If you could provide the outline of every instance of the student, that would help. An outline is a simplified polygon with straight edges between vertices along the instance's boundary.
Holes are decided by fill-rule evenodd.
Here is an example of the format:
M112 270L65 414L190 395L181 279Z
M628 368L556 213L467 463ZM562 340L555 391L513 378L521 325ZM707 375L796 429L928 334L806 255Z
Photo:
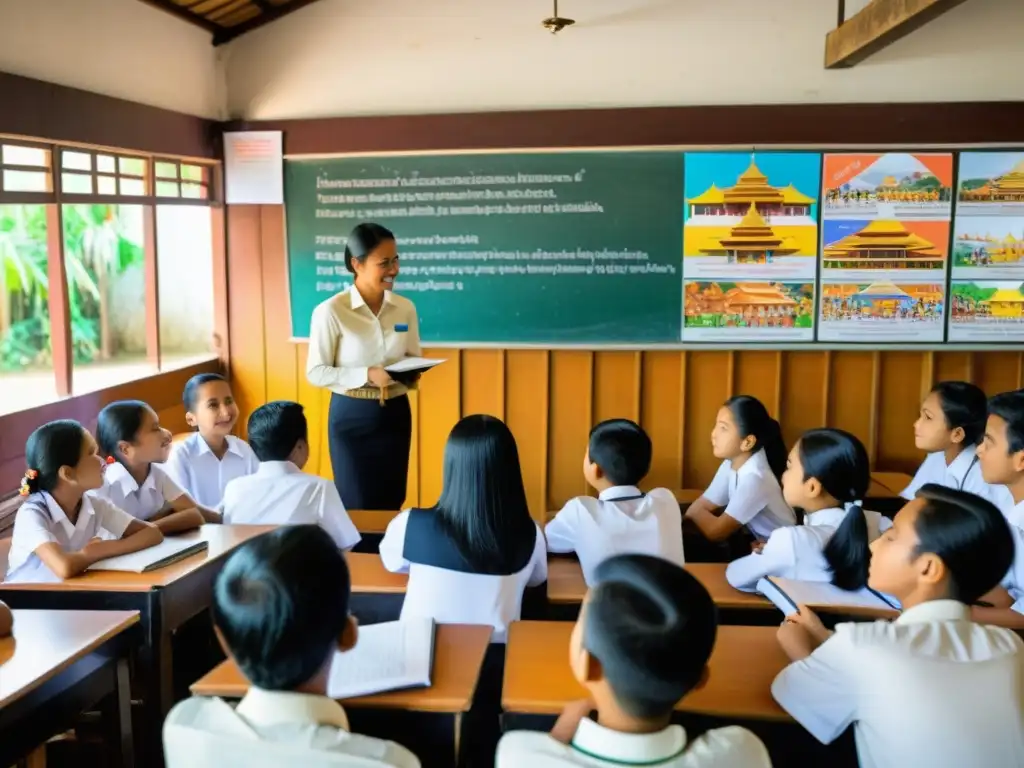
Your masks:
M233 553L216 579L211 610L219 643L252 685L235 708L217 697L194 697L177 703L164 723L164 748L168 768L255 768L283 766L364 766L368 768L418 768L420 762L410 751L395 743L350 733L348 717L341 705L326 695L331 667L337 653L350 651L358 640L357 622L349 615L350 577L346 561L330 537L316 526L285 526L246 542Z
M301 471L309 459L308 428L302 405L294 402L274 401L255 410L248 420L247 431L250 443L260 463L257 473L232 481L227 487L223 503L224 521L233 524L304 524L319 525L330 535L339 549L350 549L362 539L350 518L333 482Z
M22 482L21 494L26 497L16 514L5 582L11 583L55 582L77 575L99 560L138 551L159 544L164 537L154 525L134 518L105 499L85 494L102 486L106 463L99 454L95 440L77 421L59 420L40 427L29 436L25 450L28 469Z
M248 443L231 434L237 422L239 411L228 382L223 376L215 373L203 373L192 377L184 388L183 399L188 425L197 431L172 447L171 454L164 467L165 472L194 499L204 506L216 508L221 504L227 484L232 480L255 473L260 463Z
M685 517L693 522L704 536L712 541L723 541L746 525L756 540L765 541L774 529L796 524L795 514L783 498L779 480L785 468L787 454L778 422L771 418L763 404L753 396L741 395L729 399L718 412L711 438L714 456L723 460L710 486L687 510ZM722 507L724 512L715 514Z
M726 570L727 581L736 588L754 592L758 580L768 575L798 580L830 582L846 590L858 590L866 585L870 555L869 544L893 524L879 513L862 510L861 503L870 485L869 459L865 448L859 439L847 432L836 429L816 429L805 433L790 453L781 484L786 504L805 513L804 525L782 527L773 531L763 549L732 562Z
M680 507L673 494L662 487L645 494L637 487L649 471L652 457L652 441L640 426L630 420L618 419L603 422L592 429L583 465L583 474L589 485L599 493L598 498L583 496L570 500L545 528L548 550L557 553L576 552L588 585L592 581L594 570L600 562L614 554L635 553L657 555L683 566L684 560Z
M171 433L160 426L158 416L146 403L139 401L119 401L106 406L99 414L97 433L100 449L113 461L107 469L104 484L92 494L101 497L139 519L153 522L166 535L198 528L205 522L220 522L220 515L213 510L200 506L168 476L160 464L167 459L171 443Z
M619 555L600 563L577 620L570 642L570 664L575 678L588 692L589 698L568 706L550 734L515 730L501 738L496 757L496 768L647 765L674 768L771 766L767 751L758 738L744 728L733 726L708 731L690 742L683 726L670 724L675 704L706 681L706 666L715 642L717 621L715 605L705 588L687 571L663 559L644 555ZM596 709L596 721L588 716Z
M12 634L13 622L13 614L10 608L2 601L0 601L0 637L5 637Z
M968 492L928 483L895 517L894 526L873 543L868 586L897 597L903 613L893 622L845 623L828 632L810 609L803 605L779 630L780 643L793 662L773 682L772 693L781 706L823 743L830 743L853 724L861 766L923 767L1024 766L1024 644L1013 631L971 622L969 606L997 583L1013 559L1013 542L1007 521L992 503Z
M960 380L937 383L922 403L919 416L914 424L915 446L928 454L909 485L901 494L904 499L913 500L918 489L929 482L974 493L990 500L1006 513L1013 504L1003 486L989 484L984 480L977 448L982 441L986 426L987 404L985 393L975 385Z
M492 642L504 643L508 625L520 617L524 588L544 583L547 578L547 554L543 533L531 518L527 504L515 438L502 420L486 415L471 415L460 420L449 435L444 454L443 487L439 501L432 509L410 509L399 514L389 523L379 549L383 564L388 571L410 573L401 617L432 617L438 622L493 625Z

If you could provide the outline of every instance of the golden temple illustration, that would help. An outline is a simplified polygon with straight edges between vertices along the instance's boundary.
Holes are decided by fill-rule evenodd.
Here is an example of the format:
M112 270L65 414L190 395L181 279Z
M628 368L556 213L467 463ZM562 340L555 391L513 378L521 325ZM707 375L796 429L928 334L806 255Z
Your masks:
M978 265L983 266L991 264L1017 263L1024 260L1024 240L1019 239L1010 234L1003 238L997 238L990 235L986 236L964 234L957 237L956 248L957 263L972 266Z
M685 285L684 310L687 315L716 314L747 314L765 311L789 314L802 304L784 290L781 285L768 283L740 283L724 291L717 282L712 282L702 290L700 283L693 282Z
M910 232L897 220L879 220L872 222L856 233L824 247L823 261L825 268L850 269L862 268L881 269L906 269L939 268L943 266L944 257L932 242Z
M712 256L726 256L727 263L756 264L764 264L771 263L774 257L791 255L800 253L800 246L791 238L777 235L760 214L754 202L750 202L748 211L739 224L731 228L727 236L719 238L711 238L699 250L701 254Z
M688 200L691 216L745 216L752 206L760 216L809 216L811 207L816 200L800 192L791 184L782 188L771 186L766 175L758 168L752 154L750 167L739 176L735 187L720 188L714 184L701 194Z
M1019 289L999 289L988 299L980 303L987 306L992 317L1001 318L1024 318L1024 296Z
M941 317L941 304L943 297L943 286L936 284L898 286L889 281L878 281L864 287L854 284L822 285L822 317L827 320L848 319L854 316L892 318L911 315L927 318Z
M962 189L960 193L960 200L964 202L1024 202L1024 160L1020 160L1007 174L990 180L986 184L973 189Z

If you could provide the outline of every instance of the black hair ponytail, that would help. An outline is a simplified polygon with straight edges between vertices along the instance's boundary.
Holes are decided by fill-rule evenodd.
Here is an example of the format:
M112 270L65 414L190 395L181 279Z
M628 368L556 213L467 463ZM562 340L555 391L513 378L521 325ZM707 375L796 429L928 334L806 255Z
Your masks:
M25 451L28 468L22 482L22 496L41 491L52 492L59 483L59 472L62 466L75 467L82 457L85 431L81 424L72 420L58 420L46 424L36 429L28 439Z
M739 395L731 398L724 405L729 408L742 438L753 435L756 439L755 452L763 450L771 471L779 482L785 470L788 454L779 422L770 416L766 408L757 398L747 395Z
M870 555L867 520L860 503L870 487L870 468L868 454L862 442L853 435L841 429L813 429L801 437L798 450L805 480L816 478L821 484L824 491L844 505L846 514L841 524L826 544L824 555L832 573L832 584L845 590L856 590L864 587L867 583Z
M146 403L136 400L111 402L99 412L97 428L97 441L100 449L105 457L112 457L124 466L125 460L118 445L122 442L134 443L142 426L144 413L151 408Z

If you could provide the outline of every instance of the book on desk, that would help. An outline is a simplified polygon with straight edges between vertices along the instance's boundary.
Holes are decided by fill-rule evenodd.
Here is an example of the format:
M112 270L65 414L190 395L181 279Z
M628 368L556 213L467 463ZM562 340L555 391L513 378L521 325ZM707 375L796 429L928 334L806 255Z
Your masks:
M345 699L389 691L431 686L436 628L432 618L387 622L360 627L358 640L354 648L343 653L338 651L333 660L327 687L327 695L335 699Z
M197 541L193 539L166 538L158 545L134 552L97 561L88 567L88 571L115 571L141 573L146 573L169 565L208 548L208 542L204 540Z
M849 592L826 582L801 581L770 576L757 581L756 589L778 607L786 617L798 613L798 605L803 604L814 609L829 609L843 613L883 619L896 617L900 611L899 602L894 598L867 587Z

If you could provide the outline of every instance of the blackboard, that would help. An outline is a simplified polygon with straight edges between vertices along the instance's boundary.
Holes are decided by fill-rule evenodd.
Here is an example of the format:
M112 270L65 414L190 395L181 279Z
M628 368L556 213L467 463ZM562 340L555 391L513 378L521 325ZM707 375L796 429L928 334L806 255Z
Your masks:
M308 338L310 315L317 304L352 284L342 259L346 236L359 221L376 221L396 232L401 270L396 290L416 303L424 343L635 344L679 342L682 320L683 153L676 151L582 151L578 152L477 153L294 159L286 160L285 183L292 336Z

